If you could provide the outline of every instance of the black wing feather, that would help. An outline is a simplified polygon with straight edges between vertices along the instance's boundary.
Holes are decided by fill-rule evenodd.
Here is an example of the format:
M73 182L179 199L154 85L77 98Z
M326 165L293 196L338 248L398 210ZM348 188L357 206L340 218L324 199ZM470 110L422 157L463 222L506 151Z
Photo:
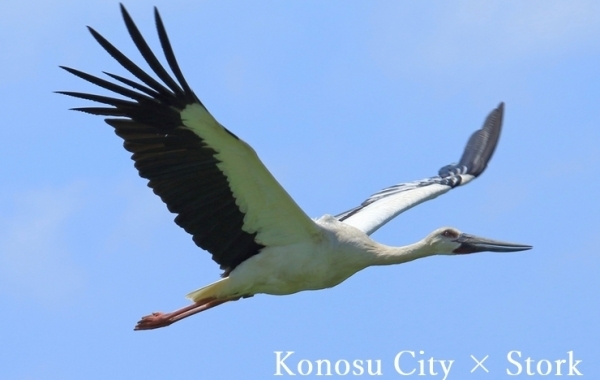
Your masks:
M338 220L343 221L358 213L370 205L384 198L398 194L398 193L407 192L435 184L443 185L452 188L462 185L462 179L461 175L466 174L478 177L486 168L496 148L500 135L502 125L504 109L504 103L500 103L499 106L490 112L485 121L482 128L474 132L469 139L462 156L458 164L451 164L443 167L438 171L438 175L433 177L411 182L397 184L386 188L372 195L360 205L352 209L346 211L336 216Z
M197 135L183 126L179 112L194 102L202 105L185 80L178 65L158 11L154 10L160 42L168 64L177 81L172 78L153 53L123 6L120 6L129 33L138 49L151 69L165 85L157 81L135 64L95 30L88 28L96 41L120 64L144 84L139 83L115 74L104 73L117 81L130 86L132 90L111 82L71 68L63 67L66 71L94 84L130 99L126 100L105 96L76 92L64 91L58 93L105 104L110 107L86 107L73 109L93 114L113 117L105 120L124 141L124 147L131 153L140 176L149 180L148 186L164 201L171 212L178 214L174 221L193 236L194 242L200 247L211 252L215 261L228 273L246 259L260 252L263 246L255 242L256 233L251 234L242 230L244 215L237 205L225 175L217 166L220 162L215 156L216 152Z
M106 72L102 72L105 74L123 83L124 83L137 90L145 93L149 95L154 98L158 99L162 97L161 96L160 93L129 79L119 76L118 75Z
M174 92L176 97L180 98L184 98L183 90L180 87L171 77L160 63L148 45L136 26L131 17L123 5L124 4L120 4L121 12L130 36L145 60L157 76Z
M468 142L464 152L458 164L468 168L467 173L476 176L480 175L486 168L496 148L500 136L502 121L503 123L504 103L500 103L498 107L491 112L486 119L483 127L479 130L473 133Z
M168 63L175 76L183 88L186 99L190 102L197 102L202 104L200 100L195 95L188 84L183 75L176 59L170 42L163 23L157 8L155 6L154 11L157 29L162 48Z

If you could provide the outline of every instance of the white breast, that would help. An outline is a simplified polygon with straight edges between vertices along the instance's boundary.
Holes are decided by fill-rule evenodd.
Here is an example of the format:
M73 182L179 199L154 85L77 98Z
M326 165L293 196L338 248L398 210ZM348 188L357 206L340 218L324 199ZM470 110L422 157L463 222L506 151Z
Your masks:
M321 228L321 234L308 241L286 246L272 246L264 248L261 252L245 261L230 273L231 286L236 288L236 293L243 294L253 294L262 293L276 295L284 295L306 290L315 290L332 287L340 283L358 271L368 266L370 261L369 247L374 243L364 233L329 216L325 216L316 222Z

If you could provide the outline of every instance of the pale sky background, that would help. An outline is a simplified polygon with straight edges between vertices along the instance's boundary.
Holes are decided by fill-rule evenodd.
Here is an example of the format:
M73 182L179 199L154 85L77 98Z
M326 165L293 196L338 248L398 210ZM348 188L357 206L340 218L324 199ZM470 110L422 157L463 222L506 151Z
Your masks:
M567 359L572 350L586 379L600 378L599 238L600 234L600 2L579 0L406 2L394 1L129 1L125 4L156 53L160 52L151 9L158 5L186 79L216 118L255 148L275 176L311 217L343 212L385 186L435 175L440 167L458 160L468 137L500 101L507 102L503 134L488 170L473 183L411 210L372 236L387 245L404 245L422 238L435 228L450 224L468 233L535 246L530 252L429 258L399 266L366 269L334 289L283 297L261 296L224 305L159 331L133 332L135 321L154 310L170 311L187 304L184 294L219 278L219 268L173 221L173 217L137 174L120 141L100 118L67 110L91 103L51 93L57 90L98 92L95 87L58 69L64 64L99 76L102 71L126 74L90 37L85 25L93 27L137 62L142 63L123 25L117 3L112 1L7 1L0 13L0 92L2 96L0 234L0 379L273 379L276 351L296 351L286 363L294 369L299 360L381 359L383 378L399 378L392 361L400 350L416 351L417 357L405 365L409 371L421 358L455 360L448 379L507 379L507 352L517 350L537 361ZM485 357L489 372L469 373L475 363L469 356Z

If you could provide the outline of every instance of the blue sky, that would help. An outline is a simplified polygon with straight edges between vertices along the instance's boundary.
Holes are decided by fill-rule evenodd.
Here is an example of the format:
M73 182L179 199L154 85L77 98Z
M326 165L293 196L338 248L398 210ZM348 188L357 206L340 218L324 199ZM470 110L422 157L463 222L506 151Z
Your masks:
M104 71L125 74L88 34L84 26L91 25L136 61L142 62L125 30L116 1L10 1L0 14L0 88L4 109L0 155L2 183L0 211L0 379L262 379L275 378L275 351L295 351L286 362L295 371L299 360L382 360L382 378L399 378L393 359L401 351L416 352L402 364L408 372L421 359L454 360L448 379L509 378L505 370L517 371L506 357L513 349L536 361L568 359L569 350L581 362L577 368L590 379L600 376L597 343L600 339L598 296L600 184L600 75L600 3L593 1L452 1L448 2L288 1L130 1L125 4L151 45L158 50L151 5L158 5L181 67L193 89L217 119L256 149L265 164L310 216L343 212L387 185L434 175L441 166L458 160L468 137L500 101L506 102L503 136L486 173L467 186L405 213L372 236L387 245L403 245L420 239L439 226L451 225L472 234L533 245L530 252L429 258L399 266L366 269L334 289L283 297L263 296L228 304L161 330L134 333L133 326L141 316L157 310L167 311L186 305L184 294L219 278L218 266L172 221L173 217L138 177L120 141L100 118L66 110L89 103L51 93L57 90L95 92L96 88L58 69L63 64L97 75ZM480 369L470 374L475 364L470 355L485 361L489 374Z

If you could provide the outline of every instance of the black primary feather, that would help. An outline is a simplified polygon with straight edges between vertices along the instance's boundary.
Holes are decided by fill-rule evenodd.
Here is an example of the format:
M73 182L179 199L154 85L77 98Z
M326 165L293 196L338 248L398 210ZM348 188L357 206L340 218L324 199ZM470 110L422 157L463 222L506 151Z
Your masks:
M399 193L406 192L435 184L443 185L453 188L462 184L462 179L461 175L467 174L477 177L485 170L493 154L498 143L502 126L504 107L504 103L500 103L487 117L481 129L474 132L469 139L458 164L452 164L444 166L438 171L438 175L433 177L411 182L397 184L386 188L372 195L360 205L352 209L346 211L336 216L338 220L342 221L354 215L375 202L379 200Z
M251 234L242 230L244 215L238 207L225 175L217 166L221 162L215 157L216 151L209 146L196 134L184 126L180 114L187 106L196 103L204 107L184 79L175 57L160 15L155 7L156 25L161 45L169 67L177 80L173 79L151 50L125 8L121 5L122 14L128 31L133 41L150 68L164 84L158 82L93 29L88 29L96 41L122 66L137 78L141 83L110 73L104 73L129 88L71 68L60 66L66 71L98 86L130 99L126 100L105 96L77 92L63 91L58 93L109 105L105 107L82 107L73 109L93 114L112 117L105 120L124 141L124 147L131 153L140 176L149 180L148 186L164 201L171 212L178 214L174 221L193 236L194 242L200 247L212 253L214 260L222 266L226 275L243 261L260 252L263 246L255 242L256 233Z

